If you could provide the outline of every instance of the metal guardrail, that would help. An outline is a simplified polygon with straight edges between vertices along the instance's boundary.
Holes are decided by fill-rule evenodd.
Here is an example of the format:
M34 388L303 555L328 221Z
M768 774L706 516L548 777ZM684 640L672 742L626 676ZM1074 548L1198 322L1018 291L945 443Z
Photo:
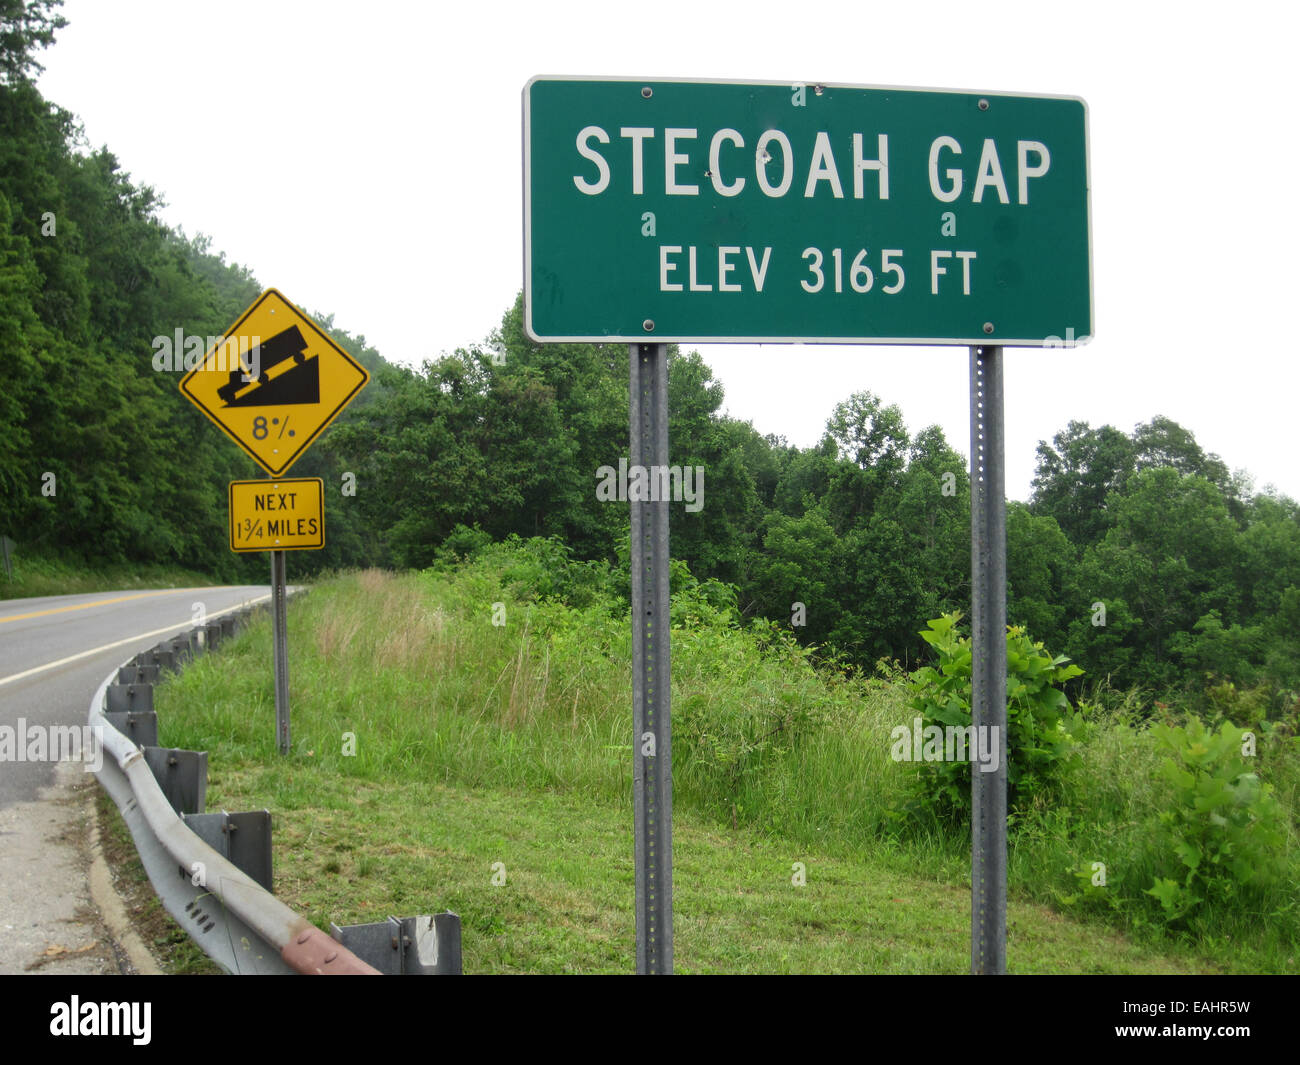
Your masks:
M252 611L246 606L224 611L203 626L157 645L109 673L91 700L88 721L99 728L105 755L97 777L123 814L149 878L165 908L216 964L233 974L458 974L462 971L459 917L451 913L343 927L331 924L332 938L271 895L270 813L205 813L207 753L159 748L151 688L163 670L179 670L189 659L232 635Z

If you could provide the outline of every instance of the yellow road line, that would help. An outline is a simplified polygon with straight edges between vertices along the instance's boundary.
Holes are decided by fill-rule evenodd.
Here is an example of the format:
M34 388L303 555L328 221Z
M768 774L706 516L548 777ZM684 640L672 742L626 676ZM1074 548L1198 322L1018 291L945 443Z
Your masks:
M201 590L194 588L185 588L141 593L110 599L96 601L84 604L73 605L14 615L0 617L0 624L7 622L33 618L71 611L81 610L133 600L163 595L177 594Z
M0 678L0 686L60 666L139 640L192 626L192 620L186 620L166 627L139 634L85 651L18 673ZM207 614L208 620L239 609L245 604L241 603L221 611ZM254 605L272 598L268 594L247 601L247 605Z

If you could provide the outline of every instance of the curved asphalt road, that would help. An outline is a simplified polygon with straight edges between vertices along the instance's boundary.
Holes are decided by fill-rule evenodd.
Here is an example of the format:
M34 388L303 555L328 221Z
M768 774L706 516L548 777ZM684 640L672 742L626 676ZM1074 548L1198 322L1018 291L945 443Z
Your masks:
M20 717L31 726L85 725L91 696L107 674L133 655L192 626L200 606L208 617L269 597L268 585L114 592L0 601L0 727L17 728ZM0 760L0 973L24 972L36 960L42 972L117 972L116 956L93 912L87 916L86 858L76 840L79 809L72 796L91 779L80 764Z

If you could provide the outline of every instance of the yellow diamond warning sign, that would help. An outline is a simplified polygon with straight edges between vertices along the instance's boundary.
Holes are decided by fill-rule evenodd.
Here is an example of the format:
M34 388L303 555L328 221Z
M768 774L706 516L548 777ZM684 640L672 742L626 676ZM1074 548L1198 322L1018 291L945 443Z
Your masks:
M274 478L288 469L370 380L367 371L276 289L268 289L257 299L206 356L203 362L180 381L180 391Z
M300 478L229 482L230 517L230 545L233 552L247 552L322 548L324 544L323 517L323 480L319 478Z

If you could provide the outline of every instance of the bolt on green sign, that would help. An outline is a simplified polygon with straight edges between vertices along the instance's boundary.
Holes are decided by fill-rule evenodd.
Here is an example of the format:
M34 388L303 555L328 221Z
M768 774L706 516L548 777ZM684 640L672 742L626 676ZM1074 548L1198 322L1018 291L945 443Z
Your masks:
M526 327L540 341L712 341L1042 345L1093 335L1086 105L1079 98L808 84L614 80L540 77L523 89Z

